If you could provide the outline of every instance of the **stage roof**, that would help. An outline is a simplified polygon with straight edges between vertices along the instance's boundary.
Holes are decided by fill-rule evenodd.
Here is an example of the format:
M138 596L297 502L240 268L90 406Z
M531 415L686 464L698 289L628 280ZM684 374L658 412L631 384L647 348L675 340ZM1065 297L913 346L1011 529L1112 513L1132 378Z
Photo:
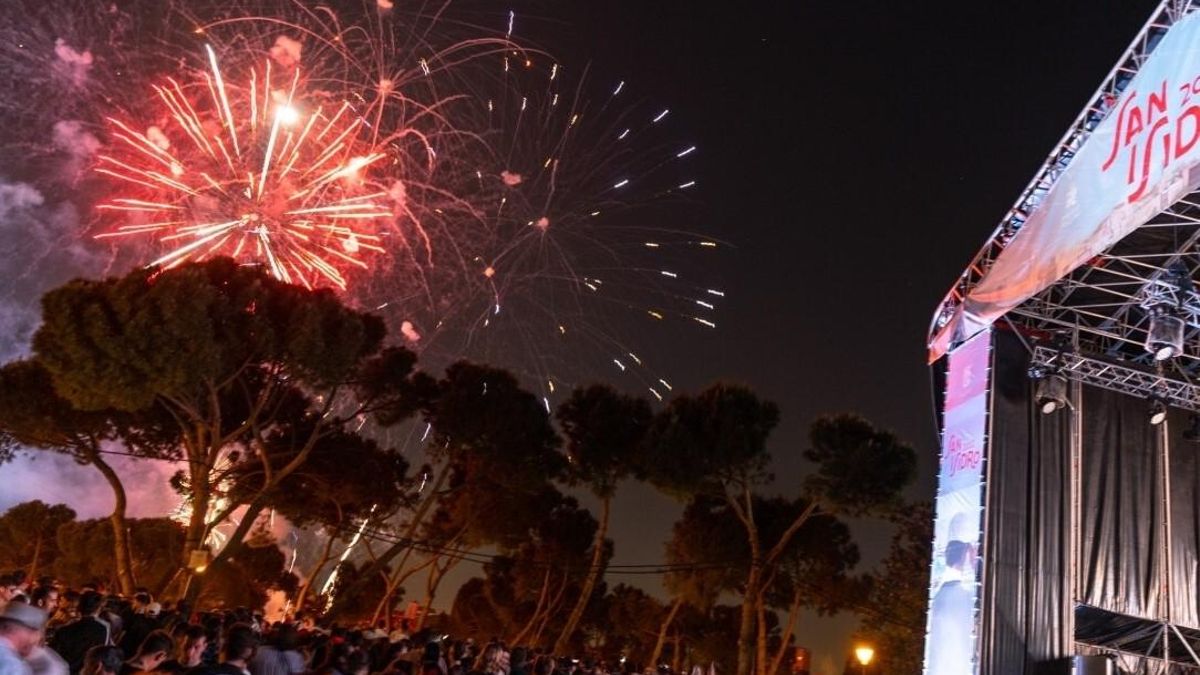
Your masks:
M1188 385L1172 403L1200 410L1190 378L1200 370L1200 297L1190 282L1200 269L1200 0L1167 0L1159 6L1024 191L937 309L930 332L929 353L931 362L962 341L998 321L1011 324L1026 336L1045 336L1071 345L1073 355L1098 360L1091 369L1115 362ZM1144 347L1151 308L1171 303L1187 321L1186 354L1172 361L1167 372L1157 368Z

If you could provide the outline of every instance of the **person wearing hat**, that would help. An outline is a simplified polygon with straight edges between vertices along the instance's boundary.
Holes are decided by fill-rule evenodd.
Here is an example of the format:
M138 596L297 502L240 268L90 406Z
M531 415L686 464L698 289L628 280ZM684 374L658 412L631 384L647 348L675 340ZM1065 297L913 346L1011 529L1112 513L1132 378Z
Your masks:
M21 602L9 602L0 615L0 675L29 675L33 672L26 659L35 651L42 639L42 632L46 622L47 616L43 610Z

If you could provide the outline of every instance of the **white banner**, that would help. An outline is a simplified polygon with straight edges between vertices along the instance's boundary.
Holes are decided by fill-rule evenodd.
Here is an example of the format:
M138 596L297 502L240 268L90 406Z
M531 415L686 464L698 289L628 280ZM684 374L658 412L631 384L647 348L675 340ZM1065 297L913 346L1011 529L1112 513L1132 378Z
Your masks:
M991 340L990 332L983 332L954 350L949 357L936 508L924 669L925 675L970 675L977 672L978 598L978 557L981 545L983 484L987 426Z
M1170 29L1131 82L1042 201L975 288L969 292L959 312L931 343L931 361L945 352L947 345L975 334L1012 309L1104 251L1200 184L1200 63L1200 14L1192 13Z

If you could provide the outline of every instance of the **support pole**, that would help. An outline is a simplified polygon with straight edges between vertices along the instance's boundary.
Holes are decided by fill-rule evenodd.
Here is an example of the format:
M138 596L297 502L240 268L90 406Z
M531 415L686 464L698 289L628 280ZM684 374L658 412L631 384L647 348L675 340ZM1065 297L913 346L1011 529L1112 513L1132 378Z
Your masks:
M1068 570L1067 582L1063 591L1063 613L1066 636L1066 649L1073 650L1075 643L1075 605L1084 599L1083 586L1080 571L1082 567L1081 553L1082 511L1083 421L1085 410L1083 400L1083 384L1077 380L1071 382L1071 395L1072 401L1069 458L1068 462L1069 496Z
M1157 433L1161 447L1160 472L1162 495L1161 503L1163 511L1161 523L1162 529L1161 534L1163 541L1160 550L1160 583L1159 587L1160 599L1160 615L1164 623L1163 652L1169 673L1170 655L1168 625L1172 628L1173 614L1171 610L1171 559L1172 553L1171 534L1171 497L1170 464L1169 419L1158 426Z

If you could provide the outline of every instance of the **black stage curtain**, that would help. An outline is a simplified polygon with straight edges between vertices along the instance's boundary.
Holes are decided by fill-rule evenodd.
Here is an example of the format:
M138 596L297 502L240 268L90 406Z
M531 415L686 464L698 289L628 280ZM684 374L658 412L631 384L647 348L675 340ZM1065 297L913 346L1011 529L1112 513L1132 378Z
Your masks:
M1197 453L1200 445L1184 440L1189 414L1173 409L1164 427L1149 426L1147 401L1092 388L1084 388L1082 549L1084 581L1082 602L1111 611L1193 627L1200 627L1197 597L1196 562L1200 530L1197 513L1200 508ZM1164 554L1164 511L1162 463L1165 448L1169 453L1171 559L1168 570ZM1165 603L1159 586L1166 575L1169 604Z
M985 527L980 647L982 675L1034 675L1068 673L1071 642L1066 623L1068 562L1070 425L1070 414L1041 415L1033 405L1027 351L1013 335L997 331L993 372L992 435L990 443Z
M1142 660L1134 654L1149 651L1162 656L1161 638L1146 639L1141 646L1131 637L1137 623L1120 615L1176 624L1190 638L1199 624L1196 568L1200 503L1197 454L1200 446L1183 438L1190 414L1172 409L1165 425L1155 428L1148 423L1149 403L1142 399L1093 388L1084 388L1083 400L1081 573L1082 583L1080 603L1119 614L1106 616L1083 607L1077 614L1076 633L1081 642L1122 648L1117 663L1122 672L1165 672L1160 662ZM1164 517L1167 504L1162 466L1165 452L1169 455L1169 522ZM1171 659L1191 663L1181 644L1171 637ZM1170 558L1165 557L1166 526L1170 525ZM1176 664L1169 672L1194 673L1195 669Z
M1150 619L1159 618L1160 606L1157 590L1160 570L1162 539L1161 443L1159 429L1148 424L1148 404L1142 400L1086 386L1083 393L1082 530L1081 545L1083 585L1081 601L1091 606Z
M1197 582L1197 555L1200 550L1200 456L1200 443L1185 440L1184 435L1190 424L1189 413L1173 410L1168 420L1168 432L1170 461L1172 558L1171 556L1170 612L1173 623L1200 629L1200 586Z
M1103 610L1200 629L1196 556L1200 546L1200 444L1183 440L1190 415L1173 409L1164 428L1148 425L1148 401L1086 386L1078 410L1041 415L1032 401L1034 388L1027 375L1028 353L1013 335L997 331L993 376L992 422L984 538L980 646L982 675L1069 673L1069 658L1075 651L1074 636L1066 634L1074 601ZM1075 414L1082 415L1081 474L1080 597L1067 588L1070 550L1070 425ZM1172 549L1168 580L1169 606L1161 600L1161 578L1166 575L1163 521L1165 503L1161 470L1165 436L1170 456L1170 520ZM1105 632L1100 624L1085 626L1081 620L1078 630L1085 641L1095 643ZM1125 657L1122 668L1135 665Z

